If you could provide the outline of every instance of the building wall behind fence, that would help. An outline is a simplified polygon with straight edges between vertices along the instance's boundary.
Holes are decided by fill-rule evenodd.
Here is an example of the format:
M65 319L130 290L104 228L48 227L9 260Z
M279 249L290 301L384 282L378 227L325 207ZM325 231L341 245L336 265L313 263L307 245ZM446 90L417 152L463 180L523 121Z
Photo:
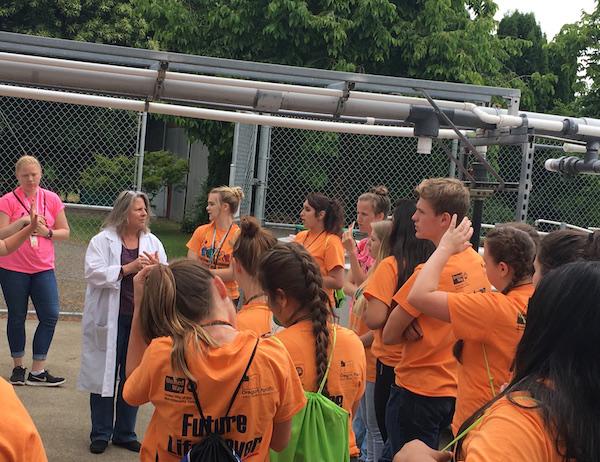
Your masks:
M62 312L78 312L82 311L85 286L83 278L83 262L88 240L98 232L106 212L75 209L69 204L111 205L120 191L135 188L136 157L139 119L137 113L101 108L0 97L0 196L12 190L17 186L14 169L16 160L24 153L36 156L41 162L43 169L42 186L57 193L66 204L66 213L71 229L71 238L65 242L56 242L56 268ZM104 156L101 166L96 163L98 156ZM5 308L4 299L0 296L0 308Z

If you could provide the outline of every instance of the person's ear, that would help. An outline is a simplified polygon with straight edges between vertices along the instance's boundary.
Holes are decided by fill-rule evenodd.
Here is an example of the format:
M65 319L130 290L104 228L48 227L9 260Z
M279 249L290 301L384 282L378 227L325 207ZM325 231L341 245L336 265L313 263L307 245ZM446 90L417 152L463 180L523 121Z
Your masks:
M316 214L316 217L320 220L324 220L325 218L326 212L323 210Z
M222 279L218 276L214 276L213 280L213 284L215 288L217 293L221 299L226 299L228 296L227 288L226 288L225 284Z
M274 306L276 306L279 311L282 311L287 305L287 296L283 289L277 288L269 297L270 300Z
M450 213L446 212L443 212L439 215L440 219L440 224L444 227L449 227L452 219L452 215Z
M498 269L502 275L503 276L505 276L509 274L511 270L510 266L506 263L504 262L500 262L498 265Z
M241 273L242 266L241 268L241 266L235 257L232 256L231 259L231 264L234 274L237 275Z

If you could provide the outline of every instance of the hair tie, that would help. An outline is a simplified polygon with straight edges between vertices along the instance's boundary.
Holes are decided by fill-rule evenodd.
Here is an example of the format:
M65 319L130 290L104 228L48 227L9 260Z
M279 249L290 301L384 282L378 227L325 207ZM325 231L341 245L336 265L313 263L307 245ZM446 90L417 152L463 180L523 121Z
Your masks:
M596 233L592 232L590 233L588 233L588 244L591 244L594 240L594 234Z

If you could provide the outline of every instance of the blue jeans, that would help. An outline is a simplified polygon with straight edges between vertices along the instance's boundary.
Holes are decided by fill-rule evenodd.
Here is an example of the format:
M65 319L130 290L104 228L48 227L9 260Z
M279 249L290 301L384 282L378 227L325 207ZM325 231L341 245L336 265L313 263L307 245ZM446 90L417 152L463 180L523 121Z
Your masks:
M132 316L124 315L119 315L116 354L116 377L118 374L118 384L116 396L116 418L115 414L115 397L103 397L98 394L90 394L90 401L92 428L90 435L91 441L99 440L110 441L111 437L114 442L127 442L137 440L135 428L138 407L131 406L124 401L122 394L125 378L126 357L132 320Z
M429 397L416 394L394 384L391 388L386 414L386 427L388 431L388 435L381 461L386 462L391 461L395 453L399 451L403 445L412 440L419 439L433 449L438 449L440 432L451 423L454 414L455 402L455 397Z
M366 391L361 400L356 412L353 417L352 423L352 427L355 437L356 445L360 450L360 461L366 461L367 447L367 435L366 416L364 412L363 403L366 396Z
M8 270L0 268L0 282L8 310L7 333L12 358L22 358L25 353L26 334L25 327L29 298L31 297L39 322L33 340L33 360L45 361L53 337L59 313L59 302L57 285L54 270L49 270L31 274Z
M376 462L380 459L384 445L383 439L378 425L375 408L374 392L375 388L375 382L366 382L366 386L365 393L361 401L360 406L363 413L363 418L366 423L367 431L366 435L367 445L365 462Z

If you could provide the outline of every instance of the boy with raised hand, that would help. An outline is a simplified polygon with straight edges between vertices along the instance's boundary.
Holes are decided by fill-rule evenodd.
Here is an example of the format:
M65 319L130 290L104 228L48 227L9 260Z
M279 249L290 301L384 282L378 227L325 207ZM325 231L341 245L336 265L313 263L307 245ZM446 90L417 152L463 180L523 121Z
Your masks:
M383 342L387 344L404 343L402 360L395 368L395 383L392 387L386 411L386 424L388 436L382 461L391 461L394 454L408 441L419 439L434 449L438 449L440 432L449 425L453 417L457 386L456 371L456 360L453 355L453 346L456 341L449 324L421 313L408 303L408 295L420 269L420 265L392 299L398 304L391 313L383 332ZM417 238L430 240L437 246L451 223L453 214L460 221L467 214L470 204L470 195L468 189L459 180L446 178L435 178L422 181L415 190L418 196L417 209L413 217ZM472 292L489 290L490 286L485 273L483 260L475 250L470 248L451 257L448 261L440 277L439 290L450 292Z

